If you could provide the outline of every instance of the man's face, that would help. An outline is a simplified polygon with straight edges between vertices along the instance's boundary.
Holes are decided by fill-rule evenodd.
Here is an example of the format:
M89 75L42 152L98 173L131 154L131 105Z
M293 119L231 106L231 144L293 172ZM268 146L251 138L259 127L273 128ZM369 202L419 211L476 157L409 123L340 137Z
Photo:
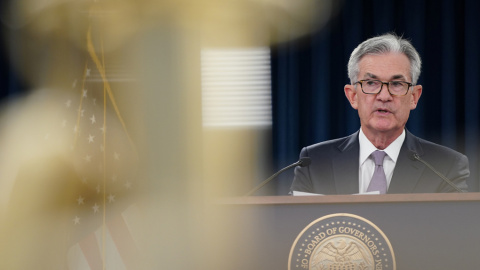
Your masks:
M406 96L392 96L388 91L386 85L383 85L380 93L376 94L366 94L362 92L360 84L345 86L345 93L353 108L357 110L360 118L362 129L365 134L368 138L384 135L395 138L398 137L403 130L408 119L410 111L416 108L422 89L421 85L414 86L413 91L409 90ZM364 80L373 79L385 82L396 80L401 81L412 82L410 74L410 63L406 55L398 53L389 53L378 55L367 55L362 58L359 63L359 69L358 80Z

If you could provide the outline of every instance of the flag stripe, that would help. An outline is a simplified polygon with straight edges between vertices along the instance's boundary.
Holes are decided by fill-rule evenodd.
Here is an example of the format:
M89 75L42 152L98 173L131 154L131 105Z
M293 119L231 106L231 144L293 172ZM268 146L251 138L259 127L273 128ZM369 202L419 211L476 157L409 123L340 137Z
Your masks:
M101 252L99 247L98 242L94 233L88 235L85 239L80 242L79 245L90 267L90 269L103 269L103 261L101 257Z
M119 215L106 224L112 239L127 269L136 269L139 264L139 254L136 243L131 234L125 221L121 215Z
M68 269L71 270L91 270L91 269L78 243L77 243L69 249L68 254Z

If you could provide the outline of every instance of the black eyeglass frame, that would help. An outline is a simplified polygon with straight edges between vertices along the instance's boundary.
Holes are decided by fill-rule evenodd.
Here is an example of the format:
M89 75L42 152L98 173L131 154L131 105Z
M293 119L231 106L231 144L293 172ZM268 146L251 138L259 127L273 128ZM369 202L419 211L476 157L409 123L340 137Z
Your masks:
M375 95L380 93L383 87L385 84L390 95L395 96L404 96L408 94L408 92L412 86L415 86L412 83L404 81L395 81L385 82L378 80L360 80L356 82L354 84L360 84L362 92L366 94L375 94ZM394 94L390 92L389 85L392 82L405 83L408 85L407 89L404 94L400 95ZM367 82L370 81L376 81L381 83L381 87L379 88L378 92L374 93L368 93L363 90L363 82Z

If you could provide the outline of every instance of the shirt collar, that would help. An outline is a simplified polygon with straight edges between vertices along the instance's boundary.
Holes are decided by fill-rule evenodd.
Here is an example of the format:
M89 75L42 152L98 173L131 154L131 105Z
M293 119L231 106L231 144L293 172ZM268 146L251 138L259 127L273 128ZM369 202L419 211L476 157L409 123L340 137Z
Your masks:
M360 153L360 160L359 158L360 165L364 163L366 159L370 156L373 151L378 150L367 138L360 127L359 137ZM405 131L404 129L400 136L396 139L386 148L384 150L391 159L396 163L402 145L405 139Z

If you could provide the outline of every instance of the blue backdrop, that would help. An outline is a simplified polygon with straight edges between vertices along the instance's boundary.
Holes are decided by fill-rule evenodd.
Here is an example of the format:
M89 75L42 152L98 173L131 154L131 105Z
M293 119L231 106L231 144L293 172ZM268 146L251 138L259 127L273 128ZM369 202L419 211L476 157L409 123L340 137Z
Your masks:
M343 90L344 85L349 83L346 65L351 52L356 46L367 38L388 32L394 32L409 39L419 52L423 61L422 73L419 82L423 87L423 93L417 109L412 112L407 127L412 133L423 138L452 148L467 155L470 162L471 176L469 182L470 191L478 191L480 136L479 126L480 116L479 104L480 46L480 29L478 19L480 12L480 1L472 0L414 0L396 1L374 0L351 0L343 2L343 6L332 17L328 24L312 34L297 40L275 46L272 51L273 153L275 167L280 168L296 161L300 150L303 146L330 139L348 135L359 129L359 121L357 111L353 110L345 97ZM287 193L294 173L290 171L279 178L277 190L278 195Z

